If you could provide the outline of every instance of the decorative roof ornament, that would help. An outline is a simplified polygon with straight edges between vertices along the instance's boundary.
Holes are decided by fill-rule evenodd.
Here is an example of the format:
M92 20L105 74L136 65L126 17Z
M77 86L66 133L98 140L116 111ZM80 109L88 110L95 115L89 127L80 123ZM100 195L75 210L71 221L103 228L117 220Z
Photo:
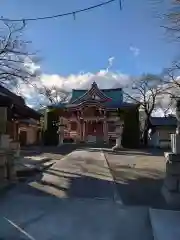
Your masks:
M86 91L83 95L73 101L72 104L79 102L91 100L102 101L104 102L112 100L112 99L108 97L105 93L101 91L97 85L98 84L94 81L92 84L90 89Z
M92 83L92 87L97 87L97 83L95 81Z

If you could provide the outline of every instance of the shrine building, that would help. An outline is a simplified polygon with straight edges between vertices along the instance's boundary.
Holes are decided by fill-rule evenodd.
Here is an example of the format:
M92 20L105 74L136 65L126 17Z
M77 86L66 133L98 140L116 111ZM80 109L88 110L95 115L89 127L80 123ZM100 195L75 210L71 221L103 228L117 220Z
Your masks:
M94 81L89 89L84 90L80 89L76 89L72 90L72 95L69 102L52 105L47 108L45 120L45 144L52 145L69 141L74 142L86 142L84 143L101 142L108 143L116 139L117 135L117 125L122 129L122 144L126 147L137 147L139 144L139 107L137 104L129 103L123 101L123 93L122 88L100 89Z

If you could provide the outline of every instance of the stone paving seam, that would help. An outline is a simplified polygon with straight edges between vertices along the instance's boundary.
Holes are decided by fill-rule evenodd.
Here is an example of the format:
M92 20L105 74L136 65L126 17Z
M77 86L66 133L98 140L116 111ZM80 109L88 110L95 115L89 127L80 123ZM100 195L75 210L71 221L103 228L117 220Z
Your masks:
M113 197L115 202L119 204L123 205L123 203L119 194L118 191L116 184L116 181L113 175L113 173L107 158L102 148L101 149L101 156L103 156L110 172L111 176L113 180L112 185L113 183L113 190L114 188L113 194L114 196Z

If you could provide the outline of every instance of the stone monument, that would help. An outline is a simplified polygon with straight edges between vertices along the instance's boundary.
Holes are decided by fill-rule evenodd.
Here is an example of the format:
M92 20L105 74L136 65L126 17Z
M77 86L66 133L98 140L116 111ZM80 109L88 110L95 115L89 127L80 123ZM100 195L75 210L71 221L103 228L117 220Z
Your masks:
M165 153L166 163L166 174L162 190L162 193L167 203L168 204L175 207L180 207L180 99L177 99L176 104L176 109L177 127L176 132L175 134L171 134L171 147L172 151L171 152L167 152Z
M122 146L122 140L123 126L123 121L122 121L119 119L117 119L116 126L116 145L111 149L114 151L120 149L124 148Z
M13 148L11 142L10 136L7 133L6 135L7 119L7 109L4 107L0 107L0 189L1 189L7 186L11 183L15 181L16 179L15 164L15 160L16 148Z

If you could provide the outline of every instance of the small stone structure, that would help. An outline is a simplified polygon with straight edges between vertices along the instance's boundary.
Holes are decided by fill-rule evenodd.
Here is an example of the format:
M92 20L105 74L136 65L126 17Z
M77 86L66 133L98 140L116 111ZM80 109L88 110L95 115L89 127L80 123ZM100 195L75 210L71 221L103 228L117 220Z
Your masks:
M6 134L1 134L0 147L0 189L5 187L10 183L15 180L16 180L15 163L15 156L17 151L16 151L18 147L17 144L11 144L11 141Z
M118 117L116 124L116 145L111 149L114 151L122 148L122 140L123 126L123 121L121 121Z
M176 134L172 134L171 137L171 144L172 152L167 152L165 153L166 163L166 176L164 182L163 188L162 189L162 193L167 203L167 204L171 205L175 207L180 207L180 99L177 100L176 109L176 117L178 122L177 127Z
M0 131L0 189L8 185L8 184L16 179L15 164L15 158L19 156L19 143L12 140L8 134L6 134L7 122L7 109L2 107L0 109L1 116L0 114L0 122L1 126Z
M64 130L65 124L64 126L64 121L63 117L61 117L59 118L58 129L59 139L58 146L61 146L63 144L64 140Z

